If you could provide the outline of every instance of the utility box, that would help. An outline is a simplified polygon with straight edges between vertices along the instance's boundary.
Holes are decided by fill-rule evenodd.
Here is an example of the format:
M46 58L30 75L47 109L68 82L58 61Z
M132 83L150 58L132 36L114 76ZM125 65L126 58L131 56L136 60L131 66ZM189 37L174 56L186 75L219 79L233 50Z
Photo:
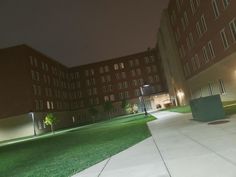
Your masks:
M211 96L203 97L196 99L194 99L190 101L190 105L192 112L193 119L195 120L207 122L207 121L211 121L225 118L225 114L221 100L220 95L215 95Z

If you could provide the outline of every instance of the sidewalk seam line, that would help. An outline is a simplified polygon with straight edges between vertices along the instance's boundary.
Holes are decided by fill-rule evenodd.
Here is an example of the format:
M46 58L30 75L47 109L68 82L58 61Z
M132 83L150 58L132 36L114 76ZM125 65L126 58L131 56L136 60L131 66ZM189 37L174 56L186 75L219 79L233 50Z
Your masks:
M189 136L184 134L181 132L179 132L179 133L188 138L194 142L205 148L211 152L215 154L223 159L228 162L235 166L236 166L236 163L235 163L229 159L225 157L219 153L215 151L207 146L201 143Z
M100 176L104 170L111 159L113 157L109 157L109 158L100 172L97 177L101 177Z
M172 177L172 176L169 169L168 168L163 156L162 155L160 150L153 136L152 135L152 139L156 147L163 162L168 173L170 177Z

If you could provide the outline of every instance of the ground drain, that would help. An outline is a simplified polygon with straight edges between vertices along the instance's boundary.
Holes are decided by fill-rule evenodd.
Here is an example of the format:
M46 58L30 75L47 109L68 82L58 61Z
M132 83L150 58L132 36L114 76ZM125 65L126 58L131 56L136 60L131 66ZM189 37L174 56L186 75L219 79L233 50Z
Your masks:
M208 125L213 125L222 124L230 122L229 120L220 120L216 121L208 123Z

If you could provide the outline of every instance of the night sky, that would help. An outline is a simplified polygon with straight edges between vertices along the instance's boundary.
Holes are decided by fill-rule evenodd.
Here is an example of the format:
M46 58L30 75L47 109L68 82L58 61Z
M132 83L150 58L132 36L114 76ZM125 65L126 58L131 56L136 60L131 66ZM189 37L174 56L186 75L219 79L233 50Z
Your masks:
M0 0L0 48L3 48L20 44L27 44L58 61L68 66L75 66L132 54L139 52L144 51L149 47L154 47L156 42L156 37L162 9L167 7L168 0Z

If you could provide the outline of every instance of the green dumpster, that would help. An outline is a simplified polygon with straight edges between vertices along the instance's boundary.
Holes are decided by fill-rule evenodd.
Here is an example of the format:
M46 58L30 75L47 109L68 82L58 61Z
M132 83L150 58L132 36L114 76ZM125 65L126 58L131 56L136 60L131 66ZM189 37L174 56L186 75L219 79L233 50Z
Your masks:
M195 120L207 122L207 121L211 121L225 118L225 114L221 100L220 95L212 95L214 96L201 97L197 99L194 99L190 101L190 105L192 112L193 119Z

